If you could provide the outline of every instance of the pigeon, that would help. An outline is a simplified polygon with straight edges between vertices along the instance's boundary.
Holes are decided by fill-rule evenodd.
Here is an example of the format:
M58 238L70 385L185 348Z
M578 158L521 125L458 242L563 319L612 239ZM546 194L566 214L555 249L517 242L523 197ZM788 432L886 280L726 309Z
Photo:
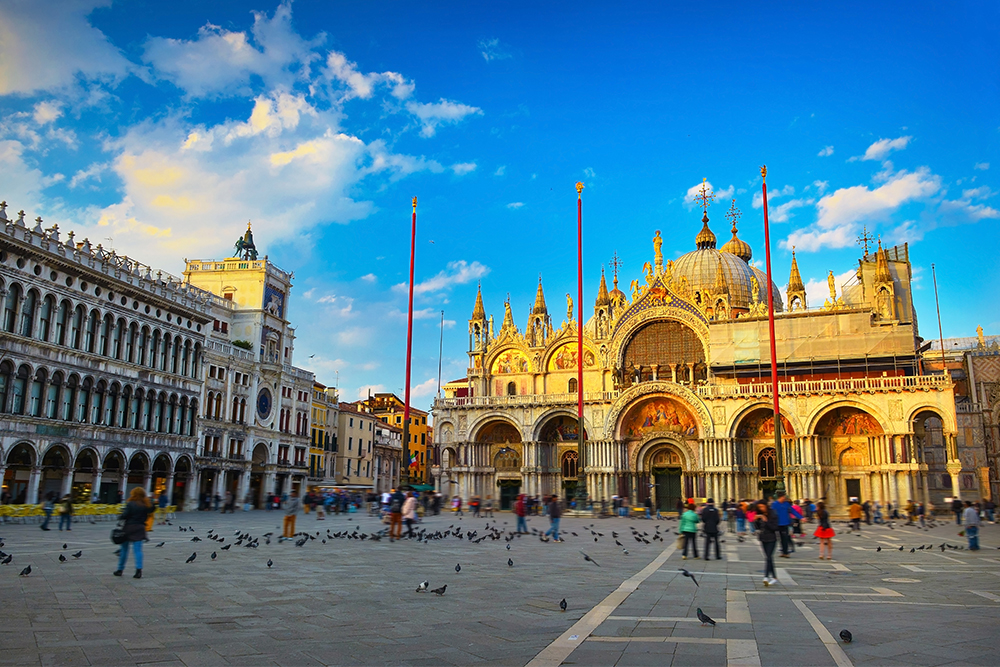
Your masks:
M434 593L439 596L443 596L446 590L447 586L446 584L441 587L436 589L432 589L431 592Z
M82 550L75 553L71 554L73 558L78 559L83 555L83 554Z
M842 641L846 643L852 642L853 638L851 632L845 629L840 631L839 635Z
M64 554L60 554L58 559L60 563L64 563L68 560L67 559Z
M273 563L273 562L270 558L267 562L267 567L270 568L272 567Z
M429 581L424 581L420 583L416 589L416 592L426 592L429 586Z
M911 548L910 551L910 553L915 553L915 549L913 548Z
M510 544L509 543L506 545L506 549L509 551L511 548Z
M902 547L901 545L898 550L898 551L902 552L904 549L903 545Z
M221 548L221 550L228 550L230 549L232 545L230 544L231 545L227 545Z
M693 574L692 574L687 570L683 568L682 568L678 571L682 572L683 576L690 578L696 585L696 586L700 587L700 585L695 578Z
M512 559L510 558L509 557L507 563L509 567L513 567L514 564Z
M455 572L458 573L462 572L461 571L461 566L460 564L456 564L455 568Z
M880 545L876 550L877 552L881 552L882 549Z
M159 548L164 546L165 544L165 542L162 542L155 545L155 548Z
M68 548L68 546L65 542L62 546L62 550L63 548L64 550Z
M197 555L195 551L192 554L185 562L189 564L195 560Z
M696 613L698 618L702 625L708 625L715 626L716 622L711 618L704 613L701 608L697 608Z
M213 561L214 560L217 558L217 553L213 551L210 557Z
M19 576L26 576L30 575L31 571L31 565L29 565L23 569L20 573Z
M588 562L592 562L596 566L600 567L599 563L598 563L588 555L580 550L580 553L584 556L584 560Z
M196 536L191 539L192 542L198 542L203 541L198 537Z
M565 612L567 608L567 602L565 598L564 598L559 602L559 606L561 610L561 611Z

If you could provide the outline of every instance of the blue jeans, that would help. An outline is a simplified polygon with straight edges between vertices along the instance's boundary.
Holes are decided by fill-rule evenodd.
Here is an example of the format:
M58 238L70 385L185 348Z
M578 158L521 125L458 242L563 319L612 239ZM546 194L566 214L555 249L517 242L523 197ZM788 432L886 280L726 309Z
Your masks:
M143 540L139 541L127 541L122 544L118 564L118 570L123 570L127 561L129 546L131 545L134 552L135 562L136 569L143 569L143 552L142 548Z
M526 533L528 532L527 528L526 519L524 516L517 516L517 525L516 532L522 532Z
M50 521L53 511L53 509L44 509L45 515L45 521L41 524L40 528L44 529L48 529L48 525Z
M742 533L746 532L746 521L745 517L736 517L736 530L738 533Z
M965 529L966 535L968 539L969 547L970 550L979 550L979 545L978 540L979 526L975 525L967 525Z
M64 522L67 530L71 530L72 515L68 514L60 514L59 529L61 532L63 529Z
M551 526L549 530L544 534L548 535L552 535L553 539L558 540L559 538L559 528L560 518L550 518Z

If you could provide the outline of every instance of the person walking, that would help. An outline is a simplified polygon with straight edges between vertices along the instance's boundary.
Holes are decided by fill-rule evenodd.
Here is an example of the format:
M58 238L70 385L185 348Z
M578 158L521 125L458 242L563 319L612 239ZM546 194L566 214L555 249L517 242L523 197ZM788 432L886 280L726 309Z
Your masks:
M125 509L118 519L123 522L123 529L127 540L120 545L118 566L112 575L121 577L126 564L130 545L134 555L136 570L133 578L138 579L142 577L143 561L142 545L146 538L146 529L147 523L153 510L150 500L142 487L136 487L131 490Z
M969 500L964 503L965 508L962 514L962 520L965 526L964 531L968 541L968 550L973 551L980 550L978 538L981 521L978 507L973 505Z
M493 502L492 498L489 494L485 500L483 504L482 511L484 517L493 518Z
M413 530L413 525L417 518L417 512L416 510L418 502L413 492L407 492L407 496L402 506L402 519L407 528L406 538L411 539L416 536Z
M283 501L282 506L285 513L283 523L283 535L282 539L291 539L295 536L296 521L297 515L301 506L301 502L296 491L292 490L288 497Z
M955 515L956 523L957 525L961 525L962 520L963 508L964 507L963 503L960 499L956 498L952 502L952 510Z
M695 510L695 504L687 504L687 508L681 516L679 530L684 539L682 559L687 561L688 548L690 544L693 554L693 558L698 559L696 539L697 535L697 526L699 521L699 517Z
M801 513L794 509L786 494L783 493L778 496L777 500L772 503L770 509L776 514L778 521L778 532L781 542L781 557L786 558L790 558L791 544L791 537L789 533L793 517L801 518Z
M71 531L73 510L72 498L69 494L65 494L61 500L59 509L60 513L59 529L60 533L63 529L64 523L67 531Z
M706 504L701 513L701 518L703 530L705 534L704 555L704 560L710 560L710 547L714 542L716 556L716 560L721 560L719 537L719 527L721 519L719 511L714 507L714 498L708 498Z
M167 514L166 509L169 501L166 490L160 492L157 503L159 518L159 525L166 525L166 518Z
M818 525L814 533L814 537L818 538L820 542L819 559L823 560L825 551L827 560L832 560L832 539L835 533L830 524L829 514L825 507L825 503L821 501L817 504L816 514Z
M547 507L550 520L550 529L545 534L546 536L551 535L554 542L563 542L559 537L559 528L562 511L558 496L553 494L550 499Z
M861 506L858 502L857 498L852 498L849 508L849 515L852 525L852 530L854 531L861 532L860 523L863 511Z
M48 526L55 507L55 492L50 492L46 495L46 499L43 505L43 510L45 514L45 518L43 522L40 526L41 530L46 531L50 530Z
M514 508L515 515L517 516L516 531L519 534L526 534L528 533L526 521L527 509L526 507L525 494L519 494L515 503Z
M402 535L402 516L403 508L406 498L402 492L395 488L390 497L389 509L390 523L390 542L401 539Z
M773 557L779 534L779 522L777 513L773 507L770 508L762 501L757 504L755 515L755 527L764 552L765 562L764 585L768 586L777 583L776 574Z

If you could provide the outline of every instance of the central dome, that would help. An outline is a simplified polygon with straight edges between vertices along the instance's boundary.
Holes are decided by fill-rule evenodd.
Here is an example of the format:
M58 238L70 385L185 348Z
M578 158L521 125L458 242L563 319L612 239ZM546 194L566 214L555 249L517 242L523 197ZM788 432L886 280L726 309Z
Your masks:
M755 267L751 266L739 256L728 251L732 242L726 244L721 251L716 248L716 238L709 228L707 214L702 220L703 226L696 238L697 249L683 255L673 262L673 276L675 280L685 277L692 291L716 291L721 266L721 276L729 294L729 307L735 309L748 310L752 301L753 283L752 279L756 276L758 288L757 299L763 303L767 302L766 282L766 274ZM771 288L776 312L783 311L781 296L777 287L772 281ZM749 255L749 245L745 249ZM744 247L737 247L742 251Z

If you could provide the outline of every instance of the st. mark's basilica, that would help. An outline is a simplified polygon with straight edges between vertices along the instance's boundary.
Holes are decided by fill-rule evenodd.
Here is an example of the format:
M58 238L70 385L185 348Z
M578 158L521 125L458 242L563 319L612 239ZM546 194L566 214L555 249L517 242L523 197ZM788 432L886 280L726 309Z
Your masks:
M774 489L780 460L791 497L825 498L839 514L852 497L896 504L911 500L939 503L954 496L987 497L989 472L982 454L959 451L969 445L957 437L956 402L952 378L926 366L911 295L911 268L907 246L865 248L853 278L839 287L829 272L829 298L822 304L809 304L793 251L785 303L778 288L752 262L752 248L739 238L735 215L731 219L732 238L719 247L706 211L699 231L692 225L695 249L664 263L662 243L687 244L682 238L667 239L655 231L651 259L625 292L619 288L618 259L612 260L613 286L609 291L603 269L593 309L568 301L561 326L552 319L540 279L528 320L520 328L508 299L499 328L486 312L481 288L469 320L468 376L445 385L445 395L434 404L441 457L437 483L445 494L493 496L506 508L517 493L573 495L579 479L586 479L590 499L608 501L614 495L672 510L681 497L760 498ZM774 297L783 459L775 450L766 290ZM583 346L585 457L577 451L577 317L585 317Z

